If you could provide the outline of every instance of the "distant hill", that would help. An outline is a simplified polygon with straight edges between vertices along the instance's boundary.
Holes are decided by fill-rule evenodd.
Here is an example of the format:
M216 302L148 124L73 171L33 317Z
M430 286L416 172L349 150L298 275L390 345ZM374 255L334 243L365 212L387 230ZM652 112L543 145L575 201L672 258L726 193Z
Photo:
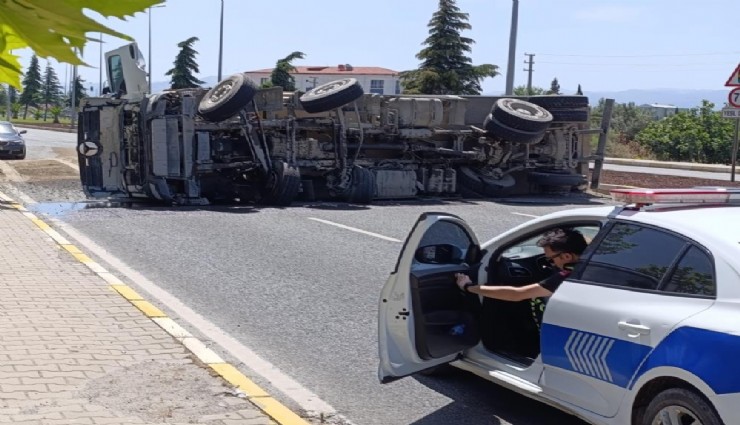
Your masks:
M592 91L584 90L584 94L590 98L591 104L595 104L600 98L613 98L618 103L626 103L633 102L638 105L656 103L673 105L680 108L693 108L701 105L702 100L708 100L715 104L715 109L719 109L723 107L727 101L729 89L723 90L696 90L674 89L653 89L649 90L600 91Z

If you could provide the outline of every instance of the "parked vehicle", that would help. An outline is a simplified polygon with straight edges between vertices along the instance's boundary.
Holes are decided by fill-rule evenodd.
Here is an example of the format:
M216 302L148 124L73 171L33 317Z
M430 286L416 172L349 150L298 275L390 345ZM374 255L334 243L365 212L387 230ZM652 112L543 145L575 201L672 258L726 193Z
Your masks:
M90 197L146 197L179 204L204 204L216 201L244 201L286 206L299 197L306 200L328 199L367 204L375 199L451 196L484 197L583 189L590 157L588 138L588 99L583 96L535 96L524 98L501 98L486 96L418 96L365 94L356 79L346 78L321 85L305 93L283 92L282 88L259 89L241 73L229 76L209 90L198 88L149 93L141 54L134 43L105 54L110 88L106 97L84 99L79 122L79 156L82 185Z
M11 122L5 121L0 121L0 157L19 159L25 159L26 155L26 146L22 135L27 133L27 130L18 130Z
M446 363L578 416L591 423L619 425L734 424L740 416L740 383L736 358L740 355L740 226L740 190L701 187L695 189L629 189L612 191L614 198L626 205L575 209L548 214L518 226L481 245L463 219L443 213L423 213L406 239L395 267L381 293L379 304L379 378L384 384L418 372L430 373ZM461 292L455 282L455 273L469 274L478 284L520 286L537 282L553 273L542 249L535 243L542 234L556 227L580 230L590 243L574 270L547 302L540 328L532 317L530 301L502 301Z

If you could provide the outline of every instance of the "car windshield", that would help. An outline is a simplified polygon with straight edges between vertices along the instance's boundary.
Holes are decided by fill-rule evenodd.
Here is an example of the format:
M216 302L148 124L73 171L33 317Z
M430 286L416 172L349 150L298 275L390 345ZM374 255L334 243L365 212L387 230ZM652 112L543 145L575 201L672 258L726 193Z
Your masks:
M0 123L0 134L6 135L10 134L14 135L18 133L17 132L11 124L5 123Z

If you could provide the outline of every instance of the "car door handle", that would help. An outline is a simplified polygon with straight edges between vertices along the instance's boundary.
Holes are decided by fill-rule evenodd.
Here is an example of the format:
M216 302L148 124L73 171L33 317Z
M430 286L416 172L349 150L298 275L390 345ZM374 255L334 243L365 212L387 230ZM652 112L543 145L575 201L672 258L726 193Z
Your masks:
M650 328L647 326L639 324L631 323L624 321L620 321L618 324L619 329L623 330L628 332L628 337L638 337L641 335L646 335L650 334Z

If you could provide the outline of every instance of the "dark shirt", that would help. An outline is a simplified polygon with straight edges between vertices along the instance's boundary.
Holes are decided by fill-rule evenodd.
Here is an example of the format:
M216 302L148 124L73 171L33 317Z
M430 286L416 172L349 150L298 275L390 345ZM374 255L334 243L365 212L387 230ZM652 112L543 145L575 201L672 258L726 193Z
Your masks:
M549 291L554 293L558 288L563 281L571 274L571 270L565 269L552 274L552 275L545 279L540 282L540 286L541 286Z
M566 264L564 268L553 274L539 283L542 287L553 293L555 292L563 281L568 278L573 268L574 264ZM548 298L546 297L541 297L530 300L533 316L538 329L542 322L544 311L545 310Z

